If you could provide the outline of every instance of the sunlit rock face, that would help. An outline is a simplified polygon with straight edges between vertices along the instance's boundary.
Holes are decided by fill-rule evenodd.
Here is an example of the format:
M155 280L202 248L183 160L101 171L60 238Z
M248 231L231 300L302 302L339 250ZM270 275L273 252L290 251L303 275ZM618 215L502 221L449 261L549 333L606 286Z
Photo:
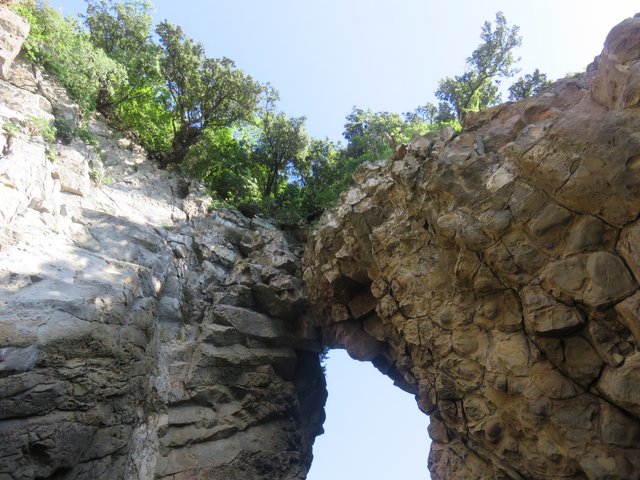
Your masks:
M13 61L19 53L23 43L27 36L29 31L29 26L27 22L15 13L1 5L7 5L14 2L10 0L3 0L0 4L0 78L5 78Z
M0 250L0 478L7 480L46 479L303 480L310 464L313 439L321 430L326 392L317 354L322 348L315 331L301 319L307 304L303 295L300 268L301 242L264 221L248 219L235 212L222 210L207 214L208 196L189 181L156 167L134 143L114 135L98 118L89 119L89 128L100 145L99 150L79 142L48 145L38 135L30 136L17 127L31 116L52 122L55 114L77 123L77 107L44 75L18 62L0 84Z
M638 478L640 467L640 260L640 75L640 17L624 21L610 33L603 53L587 74L559 81L536 97L467 116L462 134L446 130L414 141L392 161L362 165L337 211L325 216L308 243L303 276L326 344L345 347L356 358L370 361L416 397L420 408L431 416L429 466L433 479L508 478Z

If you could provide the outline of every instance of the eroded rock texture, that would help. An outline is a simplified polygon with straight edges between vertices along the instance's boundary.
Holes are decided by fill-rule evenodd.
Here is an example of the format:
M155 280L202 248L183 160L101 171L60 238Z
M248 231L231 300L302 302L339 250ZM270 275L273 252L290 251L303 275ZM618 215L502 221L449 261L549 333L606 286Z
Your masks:
M186 180L155 168L140 149L127 139L119 139L97 118L88 125L100 144L99 150L79 142L47 146L38 135L28 136L30 115L52 122L55 115L77 123L77 110L61 89L20 63L10 71L9 82L0 81L0 127L12 123L0 138L5 147L0 162L0 474L2 480L46 479L236 479L304 479L311 460L311 446L322 425L325 390L317 352L322 350L316 334L300 317L307 304L301 293L300 243L263 221L249 220L230 210L207 215L207 197Z
M29 27L28 23L14 12L2 6L12 2L5 0L0 5L0 78L5 78L12 63L20 51L21 47L29 32Z
M369 360L417 398L420 408L431 416L430 436L433 440L429 464L434 479L507 478L640 479L640 293L637 286L640 279L640 76L640 17L627 20L612 30L602 54L587 74L560 81L537 97L518 103L498 106L466 118L463 134L446 130L414 141L391 162L363 165L337 211L325 217L308 244L304 276L326 343L345 347L356 359Z

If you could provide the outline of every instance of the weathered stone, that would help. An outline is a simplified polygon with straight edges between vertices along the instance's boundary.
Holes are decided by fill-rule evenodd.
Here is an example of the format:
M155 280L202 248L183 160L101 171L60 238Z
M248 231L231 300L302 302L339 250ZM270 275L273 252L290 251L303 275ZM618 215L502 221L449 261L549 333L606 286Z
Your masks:
M597 218L589 215L584 215L575 224L567 235L564 251L567 255L610 248L615 240L615 230Z
M639 432L640 339L638 218L640 214L639 139L636 111L640 92L638 18L613 29L594 72L557 82L540 95L468 115L461 135L449 128L414 141L391 160L362 164L336 212L326 214L309 240L303 266L298 258L301 247L269 221L222 209L209 213L201 186L155 167L131 140L113 140L111 128L97 117L88 120L101 145L101 159L85 145L59 146L59 162L50 164L42 140L16 133L11 154L0 159L0 435L1 477L104 479L301 479L308 473L313 439L321 430L325 394L318 354L325 346L346 348L354 358L370 361L400 387L416 395L418 407L432 416L429 467L434 478L457 480L472 478L634 478L640 469ZM0 81L0 123L29 116L77 122L77 110L48 76L17 66L12 84ZM87 182L89 160L94 171L112 178L112 186Z
M636 281L640 281L640 222L636 222L623 230L618 243L618 249L622 257L633 273Z
M589 278L589 283L586 288L583 297L583 301L590 306L600 308L617 302L630 295L637 290L638 284L632 277L625 264L619 257L608 252L597 252L588 256L586 260L586 272Z
M563 369L568 376L587 390L592 382L598 378L601 372L604 363L595 350L586 339L580 336L575 336L564 339L564 360Z
M38 351L37 346L33 345L25 348L0 348L0 374L4 375L24 372L30 370L35 366L38 356Z
M564 299L571 301L581 300L585 288L588 280L585 265L585 256L577 256L561 261L551 262L543 274L544 281L543 286L552 292L557 298Z
M586 323L581 311L562 304L558 302L541 287L528 287L523 290L523 296L525 327L527 331L531 334L543 336L561 336L574 331L580 328Z
M640 407L638 404L638 398L640 398L640 354L637 353L627 358L623 364L615 368L611 367L606 367L595 388L616 405L636 416L640 415Z
M634 478L638 462L633 440L640 429L637 348L640 338L638 217L640 213L640 186L636 114L630 107L640 102L640 76L635 74L640 57L637 38L639 16L614 29L597 64L597 72L559 81L539 96L466 115L463 133L454 138L433 134L413 142L401 158L361 168L347 199L360 215L375 217L377 226L371 231L346 206L326 215L310 238L305 258L305 282L324 340L334 345L339 334L347 351L364 358L385 354L394 358L395 369L384 370L394 379L401 373L422 410L432 415L432 442L429 466L434 478L459 480L470 478ZM366 317L363 336L345 305L370 285L376 314Z
M83 196L88 193L90 185L88 160L78 151L69 149L65 149L59 154L55 164L52 176L60 181L61 189L62 192Z
M640 319L638 315L640 311L640 292L636 292L635 294L627 298L622 302L616 305L615 309L618 314L618 320L634 335L636 344L640 344Z
M310 465L312 440L321 430L325 392L318 354L322 349L318 333L302 315L306 302L299 276L299 246L290 245L285 235L266 222L252 222L233 211L208 212L199 187L191 184L185 199L177 189L175 174L157 169L134 144L114 140L103 122L92 118L90 127L99 136L105 164L84 144L59 145L55 164L46 159L43 140L15 134L12 153L0 159L0 414L0 478L51 478L70 475L79 479L153 479L170 474L175 478L233 478L272 479L273 470L283 479L303 479ZM48 120L67 99L45 76L29 79L30 69L21 69L18 88L1 81L0 123L34 114ZM112 181L109 186L89 181L89 162ZM42 90L52 103L35 94Z
M20 51L21 47L29 32L29 24L21 17L4 6L0 5L0 78L6 78L12 63Z
M529 223L529 228L533 236L540 246L548 250L553 250L559 247L560 243L571 223L573 216L569 211L555 204L549 204L539 211Z
M620 109L634 106L640 103L640 73L637 62L640 57L640 43L638 39L640 35L640 18L636 17L627 19L612 29L607 37L602 54L598 58L596 72L592 81L591 94L597 101L610 108L616 108Z

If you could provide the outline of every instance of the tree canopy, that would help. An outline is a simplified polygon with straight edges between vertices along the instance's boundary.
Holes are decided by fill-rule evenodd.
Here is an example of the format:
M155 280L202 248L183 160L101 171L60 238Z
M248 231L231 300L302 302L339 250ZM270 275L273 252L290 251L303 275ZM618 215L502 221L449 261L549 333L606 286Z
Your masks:
M185 35L181 27L165 21L158 25L156 31L163 49L160 64L170 96L170 109L174 112L173 123L174 135L172 143L172 149L167 159L167 163L179 163L185 158L188 151L202 136L206 128L227 126L244 121L250 121L257 109L263 87L235 66L234 62L228 58L214 59L206 57L204 47Z
M547 79L547 75L539 71L539 69L535 69L532 74L527 74L524 76L519 78L513 85L509 87L509 100L516 101L536 95L538 93L548 86L552 83Z
M459 119L468 111L478 111L501 101L500 89L500 80L514 76L518 71L515 65L518 59L514 55L514 49L522 44L518 26L509 26L501 11L495 14L495 28L488 20L484 23L480 37L483 41L466 60L467 70L461 75L441 79L435 95L449 111Z
M501 11L496 14L494 23L485 22L481 30L481 43L466 60L467 69L462 74L442 79L435 94L439 104L427 103L403 114L354 107L344 120L344 143L309 137L305 130L305 116L293 117L278 109L278 92L267 83L262 85L228 58L209 58L202 44L187 36L181 27L165 21L153 26L150 0L87 0L82 22L61 16L59 12L36 0L24 0L13 7L31 23L31 33L25 45L25 57L51 71L80 104L84 117L96 109L113 125L137 141L164 166L178 169L201 180L218 201L234 206L251 205L248 210L286 217L290 221L314 219L333 204L350 183L353 172L363 161L389 159L396 147L426 133L449 125L460 130L460 121L466 112L480 110L501 101L501 81L517 73L515 51L521 42L518 27L509 25ZM518 100L537 93L548 84L546 75L536 70L518 79L509 90L510 99ZM74 129L64 126L67 134Z

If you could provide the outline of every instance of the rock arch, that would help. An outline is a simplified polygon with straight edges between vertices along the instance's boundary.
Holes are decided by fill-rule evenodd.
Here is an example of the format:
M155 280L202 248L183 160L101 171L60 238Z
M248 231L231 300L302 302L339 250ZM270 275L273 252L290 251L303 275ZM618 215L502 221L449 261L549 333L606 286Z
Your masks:
M303 275L325 343L345 346L355 357L371 360L404 388L415 393L421 409L431 415L431 473L436 479L503 478L636 478L640 469L640 331L639 254L640 176L635 160L640 153L639 81L634 72L640 58L640 18L632 18L613 29L600 56L585 75L559 81L539 95L515 104L507 103L467 117L461 135L448 129L410 143L407 154L390 162L362 165L337 211L325 217L308 243Z

